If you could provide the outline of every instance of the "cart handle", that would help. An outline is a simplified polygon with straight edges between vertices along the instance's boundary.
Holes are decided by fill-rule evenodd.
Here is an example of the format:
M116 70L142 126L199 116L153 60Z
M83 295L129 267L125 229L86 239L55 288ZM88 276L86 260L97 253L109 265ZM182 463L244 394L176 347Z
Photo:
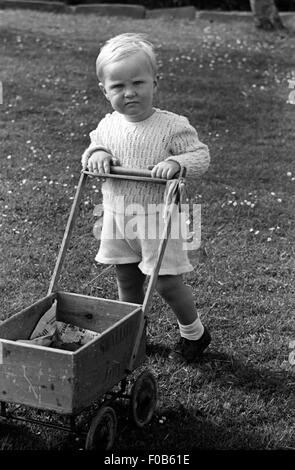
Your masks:
M49 295L56 289L57 283L65 256L74 224L79 208L82 192L88 175L104 178L111 178L132 179L138 181L145 181L154 182L166 185L168 181L173 181L160 178L151 178L151 170L133 169L116 166L111 166L111 173L101 175L97 173L94 173L82 170L73 203L64 234L61 246L58 255L53 274L49 285L48 294ZM176 179L181 180L185 173L185 167L181 167L178 177L174 176L174 180ZM144 175L146 176L139 176Z
M95 172L91 172L86 170L82 170L84 174L91 176L95 176L96 177L106 179L104 178L121 179L126 179L138 181L147 181L151 183L166 184L169 180L161 178L153 178L151 175L151 169L154 167L149 167L149 169L141 169L116 166L110 165L110 173L106 173L102 174ZM185 177L186 170L185 167L181 167L180 171L174 175L173 179L177 179L180 176Z

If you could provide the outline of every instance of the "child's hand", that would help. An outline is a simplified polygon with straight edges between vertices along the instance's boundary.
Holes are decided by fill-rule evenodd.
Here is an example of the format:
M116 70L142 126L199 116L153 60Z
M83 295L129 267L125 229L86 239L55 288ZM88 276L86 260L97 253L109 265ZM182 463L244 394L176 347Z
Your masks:
M154 178L172 179L173 178L175 174L179 172L181 168L178 162L177 162L173 160L167 160L169 161L164 161L159 163L155 166L153 168L151 172L151 176Z
M87 165L90 172L97 172L101 174L108 173L110 173L110 167L111 165L116 166L120 165L120 163L118 159L114 157L110 154L109 153L102 150L98 150L91 155L88 161L88 165Z

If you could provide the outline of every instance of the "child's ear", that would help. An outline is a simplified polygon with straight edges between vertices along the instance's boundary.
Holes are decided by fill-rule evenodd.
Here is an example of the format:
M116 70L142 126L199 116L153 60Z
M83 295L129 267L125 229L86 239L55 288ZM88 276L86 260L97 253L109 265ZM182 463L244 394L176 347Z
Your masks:
M106 90L102 82L99 82L99 87L102 93L103 93L107 100L108 99L109 101L109 98L108 98Z

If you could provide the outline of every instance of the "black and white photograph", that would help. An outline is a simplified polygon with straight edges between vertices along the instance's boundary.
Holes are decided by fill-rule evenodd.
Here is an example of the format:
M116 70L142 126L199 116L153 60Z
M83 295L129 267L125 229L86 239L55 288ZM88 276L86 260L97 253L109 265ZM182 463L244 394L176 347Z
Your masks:
M41 454L77 456L77 465L93 454L98 465L134 467L200 465L211 457L237 452L293 455L295 442L295 0L0 0L0 452L1 459L15 451L30 451L30 458Z

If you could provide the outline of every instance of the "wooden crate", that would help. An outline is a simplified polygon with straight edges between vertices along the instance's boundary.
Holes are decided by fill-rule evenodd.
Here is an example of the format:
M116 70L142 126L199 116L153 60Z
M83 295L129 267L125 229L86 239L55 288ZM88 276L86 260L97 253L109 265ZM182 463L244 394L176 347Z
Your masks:
M130 373L128 369L142 314L140 305L64 292L55 292L40 300L0 324L0 401L23 404L42 409L52 410L65 414L76 414L100 398ZM75 351L70 351L16 342L17 339L28 339L37 322L50 307L57 298L57 320L101 333L101 335ZM134 367L138 367L145 360L145 329L144 329Z

